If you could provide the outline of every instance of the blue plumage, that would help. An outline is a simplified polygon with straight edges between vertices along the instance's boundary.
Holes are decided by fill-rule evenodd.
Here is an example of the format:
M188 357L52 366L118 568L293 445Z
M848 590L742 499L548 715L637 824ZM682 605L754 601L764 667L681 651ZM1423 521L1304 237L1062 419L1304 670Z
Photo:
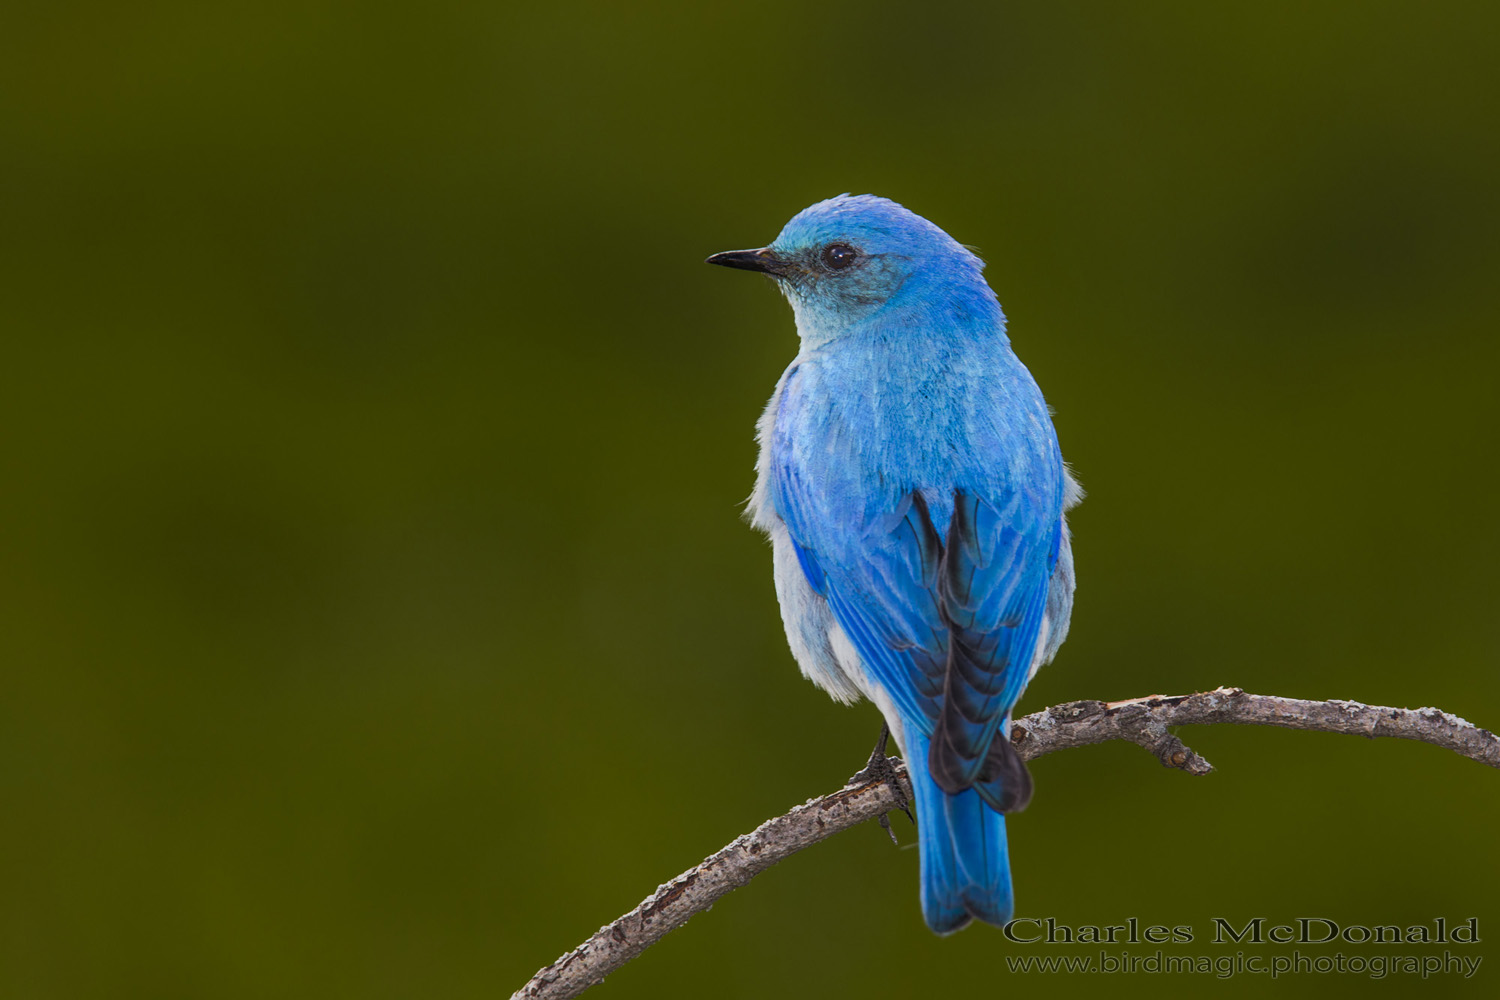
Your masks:
M790 644L803 672L843 702L867 696L880 707L909 764L918 814L924 917L939 934L958 930L974 918L1003 924L1013 912L1003 813L1025 807L1031 779L1007 739L1010 712L1035 670L1054 655L1067 631L1073 592L1072 558L1064 511L1081 496L1063 464L1048 410L1036 383L1010 349L1000 305L981 275L982 262L937 227L885 198L843 196L811 206L791 220L771 247L716 255L711 262L773 274L794 309L802 350L783 375L759 425L761 451L750 516L772 538L776 587Z

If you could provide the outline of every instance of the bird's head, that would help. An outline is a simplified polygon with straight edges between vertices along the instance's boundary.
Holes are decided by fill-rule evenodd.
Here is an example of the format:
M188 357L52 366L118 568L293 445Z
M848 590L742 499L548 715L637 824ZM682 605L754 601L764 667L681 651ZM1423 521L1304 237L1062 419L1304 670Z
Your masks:
M997 322L1003 323L993 293L981 277L983 262L937 226L892 201L871 195L843 195L809 206L790 220L773 243L762 249L724 252L708 257L707 263L762 272L774 277L792 305L804 340L828 341L890 307L930 310L956 307L967 313L992 311Z

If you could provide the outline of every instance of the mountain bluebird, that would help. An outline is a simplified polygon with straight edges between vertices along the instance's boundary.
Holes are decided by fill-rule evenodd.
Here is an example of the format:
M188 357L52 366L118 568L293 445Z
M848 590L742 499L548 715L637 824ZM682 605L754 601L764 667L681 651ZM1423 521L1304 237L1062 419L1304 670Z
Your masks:
M1065 513L1082 495L1063 463L1048 408L1032 376L1011 350L999 301L982 276L983 261L931 223L883 197L845 195L813 205L795 216L768 248L715 254L707 262L771 274L791 304L801 344L759 421L757 481L747 513L772 541L775 586L790 647L804 674L842 703L867 697L879 707L908 764L917 811L923 915L935 933L952 933L976 918L997 925L1012 919L1013 901L1003 814L1022 810L1031 796L1032 780L1009 739L1010 712L1038 667L1052 660L1068 630L1074 591L1073 562Z

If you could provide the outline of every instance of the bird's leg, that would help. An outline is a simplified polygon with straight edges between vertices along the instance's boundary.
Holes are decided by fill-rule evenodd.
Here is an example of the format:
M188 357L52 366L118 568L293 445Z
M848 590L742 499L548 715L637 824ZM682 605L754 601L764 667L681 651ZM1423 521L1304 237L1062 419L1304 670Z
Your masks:
M888 724L883 724L880 735L865 767L853 776L848 784L852 786L886 782L894 791L899 808L914 822L905 793L886 752L890 731ZM899 840L891 829L886 812L878 816L878 822L895 844L899 844Z

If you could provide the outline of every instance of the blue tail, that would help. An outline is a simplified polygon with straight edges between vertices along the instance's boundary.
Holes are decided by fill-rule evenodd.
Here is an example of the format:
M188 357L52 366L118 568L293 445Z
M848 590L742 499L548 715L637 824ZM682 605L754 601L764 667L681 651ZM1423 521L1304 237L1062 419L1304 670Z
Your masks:
M939 935L959 931L975 918L1001 926L1012 918L1013 900L1004 817L982 801L977 791L972 788L951 796L938 786L927 768L929 739L908 729L903 750L916 800L919 839L922 910L928 926Z

